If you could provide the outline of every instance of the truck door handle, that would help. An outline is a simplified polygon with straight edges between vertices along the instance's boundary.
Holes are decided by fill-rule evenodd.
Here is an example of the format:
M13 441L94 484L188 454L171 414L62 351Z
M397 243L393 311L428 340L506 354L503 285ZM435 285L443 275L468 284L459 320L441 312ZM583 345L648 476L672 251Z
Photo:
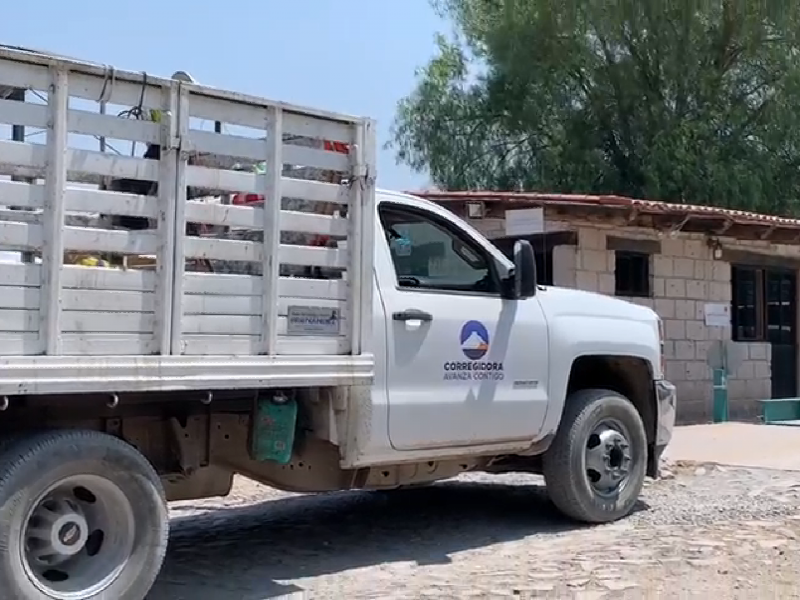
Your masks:
M433 317L430 313L416 309L409 309L407 310L393 313L393 321L409 321L416 320L426 322L432 321Z

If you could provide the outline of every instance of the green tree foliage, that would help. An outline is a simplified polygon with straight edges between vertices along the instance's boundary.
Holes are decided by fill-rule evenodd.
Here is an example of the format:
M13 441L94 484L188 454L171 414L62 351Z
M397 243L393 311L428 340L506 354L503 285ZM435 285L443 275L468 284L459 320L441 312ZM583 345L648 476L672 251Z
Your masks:
M392 144L399 160L416 169L429 171L437 186L447 189L537 190L557 192L611 193L670 201L720 205L781 214L800 214L800 3L744 0L435 0L435 7L455 25L453 37L439 36L437 55L418 74L417 88L399 104Z

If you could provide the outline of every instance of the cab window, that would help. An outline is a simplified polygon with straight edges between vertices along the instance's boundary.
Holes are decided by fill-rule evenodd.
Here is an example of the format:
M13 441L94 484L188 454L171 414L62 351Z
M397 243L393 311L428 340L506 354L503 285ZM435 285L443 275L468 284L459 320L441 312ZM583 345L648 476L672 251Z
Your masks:
M390 250L399 288L452 292L499 293L499 287L491 261L484 251L470 239L449 227L445 221L418 211L382 205L379 212L381 223Z

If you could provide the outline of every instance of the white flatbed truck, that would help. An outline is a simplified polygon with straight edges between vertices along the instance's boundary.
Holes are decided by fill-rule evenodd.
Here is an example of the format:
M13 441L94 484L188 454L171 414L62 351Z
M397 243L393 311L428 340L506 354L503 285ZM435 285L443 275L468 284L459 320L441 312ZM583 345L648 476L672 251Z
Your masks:
M575 519L597 524L622 518L632 510L646 475L657 476L659 457L670 438L675 416L675 388L662 378L660 320L648 309L605 296L537 285L532 247L518 241L512 262L466 223L439 206L405 194L375 191L375 135L373 122L196 85L189 78L165 79L20 49L0 48L0 122L43 133L0 142L0 250L0 428L0 596L5 600L143 600L158 575L168 545L168 501L227 495L235 472L283 490L310 492L350 489L390 489L448 478L467 471L542 473L554 505ZM122 140L160 148L156 159L109 151ZM263 203L236 205L218 200L228 194L259 194ZM108 216L140 219L147 227L108 226ZM145 182L144 193L120 191L119 181ZM303 140L334 140L348 149L342 153ZM22 90L35 101L22 102L7 91ZM302 178L309 169L339 177ZM76 254L100 257L94 262L71 261ZM141 256L151 257L150 267L135 266ZM105 152L86 142L100 137ZM235 162L263 167L242 170Z

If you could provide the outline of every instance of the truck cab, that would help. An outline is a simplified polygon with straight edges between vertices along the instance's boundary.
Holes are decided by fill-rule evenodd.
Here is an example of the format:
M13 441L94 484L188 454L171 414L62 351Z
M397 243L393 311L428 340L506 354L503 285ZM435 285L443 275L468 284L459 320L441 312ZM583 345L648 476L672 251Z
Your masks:
M651 309L606 296L575 290L537 285L532 249L526 242L517 242L513 264L477 230L442 207L411 195L378 191L377 207L373 333L376 368L373 402L382 423L375 422L372 444L365 450L374 460L383 454L387 460L438 455L461 447L465 452L507 454L536 456L544 456L561 431L570 431L571 398L592 396L595 410L624 401L630 410L596 423L594 430L585 432L586 444L602 443L605 450L585 453L581 460L598 465L581 469L610 489L628 477L643 478L645 467L656 476L658 459L669 439L674 420L674 387L662 379L660 319ZM641 473L636 474L630 449L636 442L636 425L624 424L635 412L641 422L646 450L640 451ZM629 501L595 512L591 521L630 509ZM587 520L589 513L577 514L573 515Z

